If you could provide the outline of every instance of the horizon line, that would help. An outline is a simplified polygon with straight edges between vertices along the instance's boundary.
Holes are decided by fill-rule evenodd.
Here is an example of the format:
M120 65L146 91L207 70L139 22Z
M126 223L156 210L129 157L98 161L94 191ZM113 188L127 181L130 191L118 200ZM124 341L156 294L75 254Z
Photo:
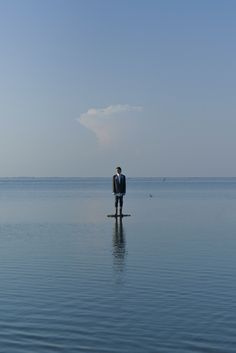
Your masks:
M68 178L72 179L81 178L112 178L112 175L108 176L27 176L21 175L23 176L0 176L0 179L36 179L45 178L50 179L48 178L55 179L64 179ZM201 178L219 178L217 179L224 178L236 178L236 175L232 176L131 176L127 176L126 174L126 178L130 179L131 178L145 178L172 179L177 179L186 178L191 179L196 178L194 179Z

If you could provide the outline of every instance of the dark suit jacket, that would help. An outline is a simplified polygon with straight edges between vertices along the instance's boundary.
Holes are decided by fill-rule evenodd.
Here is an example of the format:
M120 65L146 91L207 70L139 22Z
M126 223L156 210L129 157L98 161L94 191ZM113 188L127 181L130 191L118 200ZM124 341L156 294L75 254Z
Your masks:
M119 179L117 175L114 175L113 178L113 193L117 194L118 193L125 194L126 192L126 179L125 175L121 174L120 177L120 181L119 183Z

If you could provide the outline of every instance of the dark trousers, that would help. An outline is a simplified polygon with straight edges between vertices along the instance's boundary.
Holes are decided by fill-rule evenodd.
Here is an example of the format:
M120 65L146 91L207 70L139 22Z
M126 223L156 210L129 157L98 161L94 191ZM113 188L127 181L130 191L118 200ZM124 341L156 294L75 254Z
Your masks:
M117 209L118 206L118 202L119 204L121 209L123 206L123 196L115 196L115 206Z

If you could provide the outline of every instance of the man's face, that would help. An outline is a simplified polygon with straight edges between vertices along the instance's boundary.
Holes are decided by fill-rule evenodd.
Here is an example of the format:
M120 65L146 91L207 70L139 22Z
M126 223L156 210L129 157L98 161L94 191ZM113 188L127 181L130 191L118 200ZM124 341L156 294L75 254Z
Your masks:
M120 174L121 173L121 169L117 168L116 170L117 174Z

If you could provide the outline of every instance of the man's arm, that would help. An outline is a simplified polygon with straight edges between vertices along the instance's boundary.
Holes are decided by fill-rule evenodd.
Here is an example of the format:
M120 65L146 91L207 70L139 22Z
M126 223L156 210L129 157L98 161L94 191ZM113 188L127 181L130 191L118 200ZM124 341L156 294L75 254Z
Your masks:
M116 192L115 188L116 190L115 185L115 177L114 175L112 181L113 189L112 187L113 193L117 193Z
M126 178L124 174L124 195L126 192Z

